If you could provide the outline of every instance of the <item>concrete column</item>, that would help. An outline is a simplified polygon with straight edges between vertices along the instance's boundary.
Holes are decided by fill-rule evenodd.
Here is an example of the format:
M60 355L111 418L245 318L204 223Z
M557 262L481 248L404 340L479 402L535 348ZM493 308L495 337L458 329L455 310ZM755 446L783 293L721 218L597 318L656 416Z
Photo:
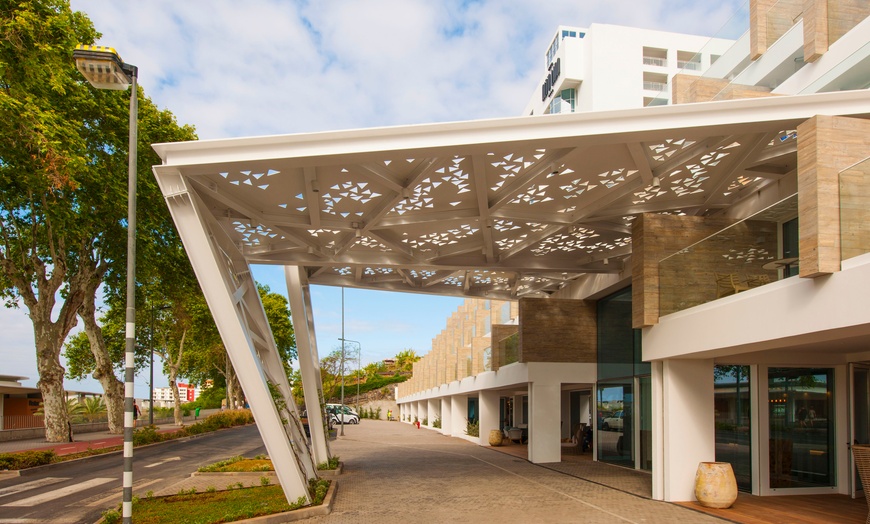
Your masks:
M419 401L413 401L411 404L411 414L410 421L414 424L415 420L419 420L419 416L418 409Z
M430 428L434 424L436 420L440 418L440 399L428 399L427 404L427 410L429 418L429 422Z
M660 382L661 398L661 433L654 424L654 438L661 436L661 470L653 476L653 497L660 495L664 501L694 501L694 478L699 462L715 460L715 426L713 360L692 360L672 359L663 361L660 369L653 365L653 421L659 420L657 409L658 400L655 391ZM657 490L657 479L664 484ZM654 439L654 450L660 446ZM654 472L657 465L654 452Z
M455 395L451 397L451 416L452 420L451 425L451 436L466 436L467 412L467 396L463 395Z
M452 402L451 397L444 397L441 401L441 406L442 424L441 433L448 436L452 435L453 420L452 417Z
M481 445L489 445L489 435L491 430L500 430L501 425L499 418L499 395L497 391L489 390L482 390L479 394L480 427Z
M561 462L560 416L561 412L560 404L561 396L561 388L559 383L549 383L542 381L529 382L529 430L528 459L533 463Z

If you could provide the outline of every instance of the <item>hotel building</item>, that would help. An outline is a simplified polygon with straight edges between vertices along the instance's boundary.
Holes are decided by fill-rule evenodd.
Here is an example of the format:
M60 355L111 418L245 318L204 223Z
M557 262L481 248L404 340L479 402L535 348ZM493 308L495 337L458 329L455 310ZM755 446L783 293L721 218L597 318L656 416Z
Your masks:
M433 359L418 366L413 381L399 388L400 415L441 421L440 432L462 437L469 408L477 410L482 446L491 430L504 426L502 406L510 405L511 426L526 425L529 459L534 463L559 462L565 429L592 417L597 460L650 471L653 499L692 501L694 473L700 461L732 461L741 488L759 496L859 491L848 442L870 442L870 228L870 5L856 0L752 1L748 30L701 73L668 76L672 104L507 119L154 145L163 163L153 168L229 353L288 498L307 497L307 481L329 454L316 394L306 394L311 440L308 446L292 402L274 403L270 389L292 398L250 271L250 263L284 266L305 392L318 392L317 353L308 287L312 284L452 295L483 300L465 305L450 332L454 344L433 349ZM509 320L497 315L496 300L510 304ZM489 301L489 341L484 335Z

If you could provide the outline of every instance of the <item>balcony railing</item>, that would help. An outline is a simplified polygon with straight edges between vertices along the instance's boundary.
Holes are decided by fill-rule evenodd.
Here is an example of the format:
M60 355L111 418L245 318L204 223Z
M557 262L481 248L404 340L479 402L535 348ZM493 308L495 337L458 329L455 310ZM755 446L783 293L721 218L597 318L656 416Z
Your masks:
M840 224L841 260L846 260L870 252L870 156L862 161L840 172L839 176L840 190Z
M681 69L699 71L703 68L700 62L692 61L678 61L678 68Z
M6 430L15 429L40 428L44 426L44 416L28 415L3 415L3 425L2 429Z
M514 333L513 335L499 341L498 344L499 358L500 366L504 366L513 363L518 362L519 351L518 342L518 333Z
M643 81L643 90L649 90L659 92L664 91L667 87L667 83L647 81Z
M663 58L643 56L643 65L649 65L665 67L667 66L667 59Z
M750 217L729 225L721 230L661 260L659 264L659 315L663 316L770 283L787 274L788 269L797 266L797 259L781 259L778 254L780 223L797 215L797 195L795 194Z

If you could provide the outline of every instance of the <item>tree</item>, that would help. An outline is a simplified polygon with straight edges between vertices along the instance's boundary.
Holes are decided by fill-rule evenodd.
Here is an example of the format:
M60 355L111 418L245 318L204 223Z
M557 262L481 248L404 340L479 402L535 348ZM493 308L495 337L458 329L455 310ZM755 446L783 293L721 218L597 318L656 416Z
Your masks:
M29 2L0 2L0 124L0 275L1 293L9 308L23 303L33 324L39 376L38 384L44 403L46 439L52 443L69 440L69 416L65 400L63 382L64 371L59 359L62 343L76 323L76 314L84 299L85 289L99 263L95 253L96 243L89 230L93 214L89 190L104 192L111 186L91 164L86 141L80 132L83 112L93 108L93 102L72 64L71 51L78 42L93 42L97 36L91 23L81 13L73 13L65 2L52 0L36 0Z
M421 357L417 356L413 349L408 348L400 352L395 357L396 367L397 373L413 373L413 363L419 361Z
M28 2L0 1L0 131L0 280L0 291L8 307L26 306L34 327L39 383L45 406L46 439L55 443L69 439L69 416L63 400L63 370L59 358L61 346L80 315L94 352L94 376L102 382L110 408L110 425L121 421L119 408L124 389L112 372L114 364L105 354L96 319L97 291L105 284L111 291L113 279L123 278L126 231L126 177L117 175L126 172L127 145L128 93L92 89L75 68L70 54L77 43L93 43L99 35L84 14L72 11L65 0L36 0ZM166 134L170 139L193 138L192 129L175 126L170 113L157 111L147 98L140 102L141 155L139 159L140 179L150 179L150 165L157 163L147 144ZM152 230L146 215L143 230ZM171 132L162 134L166 123Z

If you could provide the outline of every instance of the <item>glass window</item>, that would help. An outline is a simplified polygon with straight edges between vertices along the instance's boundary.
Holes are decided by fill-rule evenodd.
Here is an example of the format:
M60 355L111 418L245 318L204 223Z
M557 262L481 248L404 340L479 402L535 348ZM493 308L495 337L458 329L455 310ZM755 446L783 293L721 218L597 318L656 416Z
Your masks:
M716 453L716 461L731 463L739 490L751 492L752 487L751 462L751 412L749 367L733 365L714 366L715 437Z
M633 379L627 379L598 384L597 391L598 458L601 461L634 467L632 418L633 408Z
M648 363L641 365L640 331L632 328L632 316L631 287L599 300L597 305L598 365L598 376L599 380L622 377L630 377L636 374L643 374L650 373Z
M799 257L799 239L798 218L793 219L782 223L782 258L788 258ZM792 264L785 271L784 277L796 276L799 272L799 264Z
M770 488L828 487L834 485L835 475L833 389L833 370L820 368L769 368L768 373L770 438L769 442L770 454L769 464Z
M483 352L483 367L482 365L484 371L492 371L492 351L491 347L486 347Z

